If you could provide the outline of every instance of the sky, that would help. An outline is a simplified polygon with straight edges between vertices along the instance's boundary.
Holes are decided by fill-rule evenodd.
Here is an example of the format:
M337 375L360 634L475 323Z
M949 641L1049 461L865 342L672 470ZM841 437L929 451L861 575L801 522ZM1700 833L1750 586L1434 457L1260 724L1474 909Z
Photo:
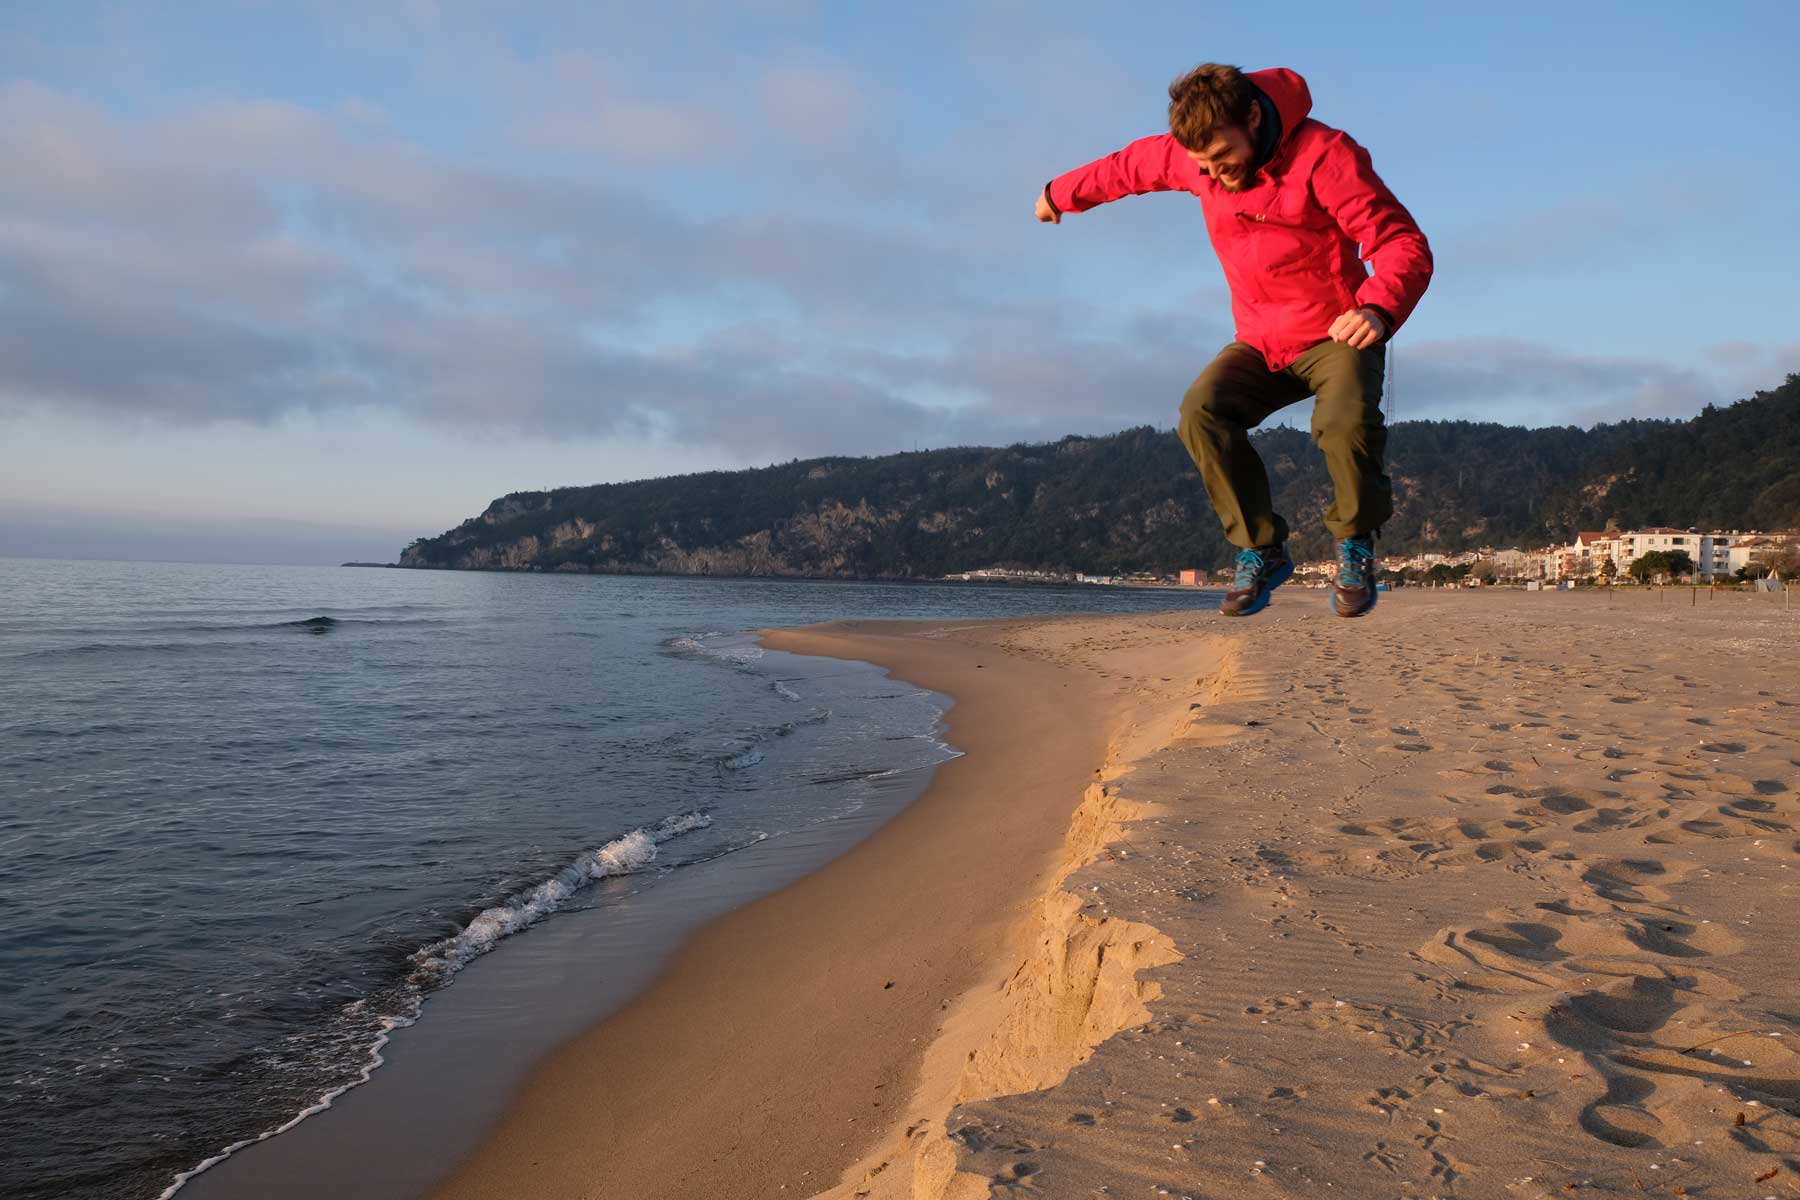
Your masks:
M939 446L1037 441L1173 422L1183 391L1232 332L1225 284L1192 196L1137 196L1044 226L1031 213L1045 180L1166 127L1167 83L1201 61L1295 68L1309 80L1315 117L1354 136L1433 242L1436 278L1395 345L1389 419L1459 418L1539 425L1694 415L1800 372L1800 89L1792 84L1800 11L1790 4L1074 4L1048 0L878 5L799 0L490 3L485 0L186 0L175 3L0 2L0 554L313 562L392 560L410 539L441 533L510 491Z

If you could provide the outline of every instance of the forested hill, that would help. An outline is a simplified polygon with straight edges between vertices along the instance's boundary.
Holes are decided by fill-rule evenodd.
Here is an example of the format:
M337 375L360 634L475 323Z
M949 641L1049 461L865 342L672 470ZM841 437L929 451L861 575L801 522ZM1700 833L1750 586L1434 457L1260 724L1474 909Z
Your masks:
M923 579L995 565L1104 573L1220 566L1231 557L1195 470L1173 432L1143 427L1103 437L1069 437L1055 443L926 451L871 458L822 458L764 468L510 494L455 529L407 546L400 565L418 567ZM1491 546L1537 546L1608 525L1783 529L1800 526L1800 375L1790 375L1781 387L1683 421L1631 421L1594 427L1530 429L1459 421L1403 421L1390 429L1389 462L1398 507L1380 542L1386 554ZM1305 432L1275 427L1254 435L1302 557L1322 556L1330 543L1319 522L1332 494L1322 459Z

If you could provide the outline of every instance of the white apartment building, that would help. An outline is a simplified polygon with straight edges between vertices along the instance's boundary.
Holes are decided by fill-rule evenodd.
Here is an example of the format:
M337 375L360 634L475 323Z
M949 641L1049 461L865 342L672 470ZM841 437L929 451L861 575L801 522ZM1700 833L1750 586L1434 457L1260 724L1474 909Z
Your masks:
M1612 534L1604 531L1578 533L1575 541L1565 547L1555 548L1546 552L1549 564L1546 579L1577 579L1601 575L1605 562L1613 558Z
M1733 549L1747 541L1755 541L1765 536L1754 532L1733 530L1703 534L1701 554L1695 556L1701 574L1710 577L1729 577L1735 575L1736 570L1746 564L1747 559L1738 555L1734 562Z
M1619 570L1625 572L1636 558L1654 551L1668 553L1683 551L1699 566L1701 561L1702 534L1665 527L1654 527L1645 530L1617 533L1611 537L1608 548Z
M1800 540L1800 534L1790 532L1777 534L1745 534L1737 536L1724 551L1729 567L1727 574L1735 575L1738 570L1754 564L1766 562Z
M1533 555L1525 551L1510 548L1492 552L1491 558L1498 574L1503 577L1515 577L1536 573L1531 570Z
M1765 556L1797 537L1793 534L1772 534L1753 531L1701 531L1656 527L1638 530L1581 532L1570 545L1542 551L1541 569L1543 579L1565 579L1603 576L1606 562L1613 562L1617 575L1625 576L1636 559L1648 553L1685 551L1695 565L1695 575L1702 579L1728 579L1757 556Z

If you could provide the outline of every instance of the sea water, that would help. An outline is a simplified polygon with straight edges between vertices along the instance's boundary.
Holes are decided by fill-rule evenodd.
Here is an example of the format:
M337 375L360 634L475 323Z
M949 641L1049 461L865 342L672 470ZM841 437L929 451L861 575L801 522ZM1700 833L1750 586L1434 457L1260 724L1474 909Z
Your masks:
M436 996L478 959L492 973L549 971L559 922L637 921L633 945L677 939L688 895L727 905L780 870L729 875L734 859L806 869L869 832L956 751L942 740L944 700L866 666L763 652L746 631L845 618L957 619L1061 612L1154 610L1216 601L1193 591L567 576L0 559L0 1128L0 1194L19 1200L172 1196L201 1167L332 1106L410 1036L424 1053ZM584 971L607 972L604 943L585 952Z

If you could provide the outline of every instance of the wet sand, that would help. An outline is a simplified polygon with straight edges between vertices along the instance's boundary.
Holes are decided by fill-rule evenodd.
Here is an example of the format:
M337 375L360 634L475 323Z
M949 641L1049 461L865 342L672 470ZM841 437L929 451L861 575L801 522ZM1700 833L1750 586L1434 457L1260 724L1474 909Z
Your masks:
M815 874L718 921L691 939L653 986L618 1015L570 1043L537 1070L507 1117L435 1194L447 1198L535 1195L664 1197L804 1195L827 1186L907 1109L924 1051L938 1035L953 1002L985 981L994 995L1013 934L1053 876L1070 819L1103 756L1124 699L1103 678L1003 645L1013 621L967 625L855 623L767 635L771 648L878 662L906 681L954 696L946 738L966 755L939 768L923 796L865 842Z

